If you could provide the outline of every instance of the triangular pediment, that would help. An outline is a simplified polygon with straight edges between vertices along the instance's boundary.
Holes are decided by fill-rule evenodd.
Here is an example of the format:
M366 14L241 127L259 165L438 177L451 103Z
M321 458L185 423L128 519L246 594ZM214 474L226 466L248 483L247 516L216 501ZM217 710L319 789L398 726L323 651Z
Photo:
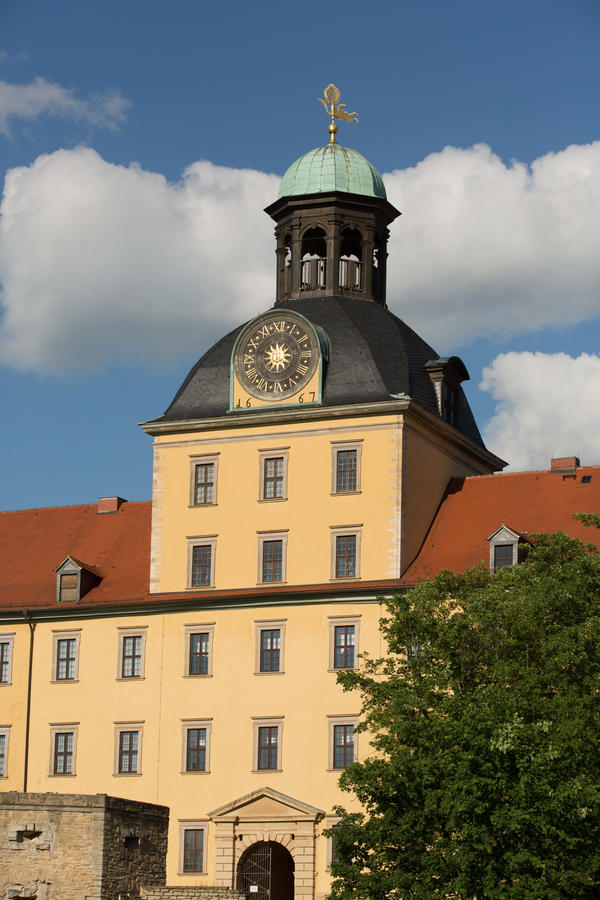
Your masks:
M95 568L83 562L72 555L68 555L64 560L54 571L58 574L74 574L80 571L86 571L98 579L98 574L95 570Z
M211 820L221 820L238 819L244 821L266 821L300 819L315 821L321 818L325 815L324 811L268 787L263 787L230 802L209 813Z
M495 543L511 543L520 539L521 535L504 524L502 524L498 529L487 538L488 541L492 541Z

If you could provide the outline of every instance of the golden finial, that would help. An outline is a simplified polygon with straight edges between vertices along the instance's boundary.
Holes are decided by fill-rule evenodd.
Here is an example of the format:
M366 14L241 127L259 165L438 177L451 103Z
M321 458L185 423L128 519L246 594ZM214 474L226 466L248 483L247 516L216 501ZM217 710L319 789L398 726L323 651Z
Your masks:
M339 103L340 97L340 92L333 84L329 84L324 91L324 99L318 98L325 108L327 114L331 116L331 121L328 128L330 135L330 143L336 143L335 136L338 130L334 120L338 119L349 122L358 122L358 116L357 112L346 112L346 103Z

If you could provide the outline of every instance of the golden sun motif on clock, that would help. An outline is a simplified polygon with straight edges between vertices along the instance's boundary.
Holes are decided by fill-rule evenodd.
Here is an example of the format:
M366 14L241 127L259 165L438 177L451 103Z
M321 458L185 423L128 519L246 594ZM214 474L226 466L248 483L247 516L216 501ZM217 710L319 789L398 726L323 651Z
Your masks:
M283 343L281 344L277 343L273 346L272 344L264 353L265 366L270 371L278 372L289 364L291 357L291 350Z

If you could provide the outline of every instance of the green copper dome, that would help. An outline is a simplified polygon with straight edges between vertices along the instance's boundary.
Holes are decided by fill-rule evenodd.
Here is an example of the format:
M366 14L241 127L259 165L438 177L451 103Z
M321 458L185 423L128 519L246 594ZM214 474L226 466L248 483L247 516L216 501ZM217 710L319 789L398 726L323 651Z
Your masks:
M325 146L315 148L298 159L288 168L282 179L278 198L301 195L337 191L387 199L383 180L378 172L365 157L353 150L342 147L335 143L330 143Z

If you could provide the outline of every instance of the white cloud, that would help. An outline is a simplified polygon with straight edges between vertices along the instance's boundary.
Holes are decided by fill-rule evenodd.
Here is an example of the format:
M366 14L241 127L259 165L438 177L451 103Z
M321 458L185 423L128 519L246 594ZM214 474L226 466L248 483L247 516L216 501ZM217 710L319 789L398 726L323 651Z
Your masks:
M201 352L228 329L273 304L275 274L273 224L261 209L277 196L278 178L251 170L234 170L203 162L193 163L175 185L158 174L107 163L91 149L75 148L40 157L32 165L7 172L0 227L0 275L5 313L0 329L0 360L13 366L40 371L102 365L114 359L161 363ZM385 176L390 199L404 214L392 227L387 298L392 309L444 353L476 336L533 331L545 326L565 326L596 317L600 279L600 254L597 247L597 218L600 205L600 146L599 142L540 157L530 168L517 163L506 165L484 145L465 150L450 148L430 156L414 168Z
M600 142L582 146L570 146L559 153L550 153L536 160L530 168L517 162L507 166L484 144L466 150L447 147L440 153L432 154L412 169L395 172L385 178L389 199L404 213L394 224L388 283L388 300L399 315L432 341L443 341L446 350L477 336L507 336L548 326L570 325L597 316L600 281L600 254L598 250L598 210L600 206Z
M108 128L114 130L122 123L131 104L117 89L95 94L88 99L80 99L73 90L38 77L28 84L13 84L0 80L0 133L10 135L10 119L20 119L33 120L42 115L80 120L96 126Z
M490 392L497 402L495 413L485 426L483 437L488 447L511 464L513 470L548 468L550 457L578 455L584 464L593 464L600 458L600 430L598 418L600 407L600 356L584 353L575 358L563 353L550 354L526 352L510 352L499 356L483 370L480 388Z
M272 305L275 268L271 222L261 210L277 193L278 178L261 173L220 168L203 161L191 165L177 185L170 185L162 175L106 163L94 150L79 148L38 158L32 166L14 169L7 174L0 226L0 275L4 289L5 316L0 333L0 359L15 367L45 372L76 368L94 368L115 359L161 364L205 349L233 325Z

